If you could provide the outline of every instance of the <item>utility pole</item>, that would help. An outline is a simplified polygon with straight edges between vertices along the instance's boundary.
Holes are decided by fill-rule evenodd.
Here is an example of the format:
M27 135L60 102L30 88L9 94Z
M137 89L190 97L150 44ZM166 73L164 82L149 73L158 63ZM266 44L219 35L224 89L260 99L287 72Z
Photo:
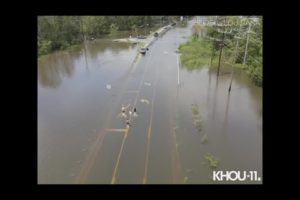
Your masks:
M210 67L212 67L212 63L215 53L214 46L212 46L211 59L210 63ZM216 28L218 23L218 16L216 16L215 19L215 23L214 27Z
M237 41L234 53L234 56L232 66L231 79L228 91L229 94L231 92L231 88L233 79L234 67L235 66L233 66L236 60L238 47L239 43L239 38L237 38ZM241 24L241 22L239 28L238 32L240 35Z
M225 27L224 25L223 27L223 31L222 38L221 47L219 55L218 69L217 74L217 78L219 76L220 64L221 60L222 52L224 46L225 32ZM225 17L225 21L226 23L226 19ZM225 25L227 23L223 24Z
M232 65L231 79L228 91L228 93L230 93L233 79L234 67L233 65L236 59L237 51L239 42L238 39L236 45L235 50L234 57Z
M223 48L224 44L225 32L223 32L222 39L222 41L220 45L221 49L220 50L219 56L218 67L217 76L219 76L220 65L222 53Z
M214 47L212 47L211 59L210 63L210 67L212 67L212 63L214 55Z
M86 41L86 37L84 32L83 21L83 16L80 16L80 23L81 33L83 38L84 44Z
M247 52L248 48L249 38L251 27L251 22L248 27L247 35L247 39L246 44L244 57L243 62L243 66L244 66L246 62Z

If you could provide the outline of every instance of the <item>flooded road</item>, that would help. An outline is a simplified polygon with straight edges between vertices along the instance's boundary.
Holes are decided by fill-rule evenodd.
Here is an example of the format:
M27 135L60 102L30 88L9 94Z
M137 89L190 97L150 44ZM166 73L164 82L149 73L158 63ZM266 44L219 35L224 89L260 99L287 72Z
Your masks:
M100 39L88 43L77 49L51 54L38 63L38 183L127 184L154 184L167 183L216 184L212 179L212 169L206 162L205 156L208 152L219 159L219 164L216 170L238 170L257 171L262 178L262 89L254 86L243 71L236 69L230 96L227 92L230 80L229 69L223 68L217 82L215 71L205 68L194 71L188 71L179 65L178 55L175 51L179 44L187 40L192 24L185 28L173 28L151 45L148 52L134 63L137 52L137 45L115 43L110 39ZM126 129L124 120L119 116L122 104L128 104L137 108L138 117L130 117L131 127ZM197 104L203 127L201 133L195 128L191 104ZM205 134L208 142L203 143L202 139ZM244 183L259 183L245 181Z

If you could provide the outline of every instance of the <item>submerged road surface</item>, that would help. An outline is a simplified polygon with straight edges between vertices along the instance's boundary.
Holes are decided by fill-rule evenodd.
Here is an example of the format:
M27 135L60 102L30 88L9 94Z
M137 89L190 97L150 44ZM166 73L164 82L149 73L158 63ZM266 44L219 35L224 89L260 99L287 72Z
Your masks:
M182 183L183 179L178 153L176 153L176 145L174 131L175 126L174 115L175 106L174 102L178 85L178 71L179 69L178 56L175 52L181 39L187 32L179 32L172 29L162 37L158 38L150 47L148 51L120 84L122 88L119 92L118 100L110 113L107 113L107 121L101 130L95 142L91 146L80 172L75 183L178 183ZM136 107L138 116L130 116L131 127L127 129L125 125L125 120L120 115L122 103L125 105L130 104L130 108Z

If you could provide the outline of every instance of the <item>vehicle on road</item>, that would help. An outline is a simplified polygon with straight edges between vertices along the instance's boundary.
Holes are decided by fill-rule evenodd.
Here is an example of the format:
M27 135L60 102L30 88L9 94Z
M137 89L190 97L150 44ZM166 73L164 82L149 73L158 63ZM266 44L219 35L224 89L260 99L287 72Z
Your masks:
M136 37L139 39L146 39L147 37L148 36L140 35Z
M142 47L143 48L140 48L139 52L142 54L146 54L146 51L150 49L146 48Z

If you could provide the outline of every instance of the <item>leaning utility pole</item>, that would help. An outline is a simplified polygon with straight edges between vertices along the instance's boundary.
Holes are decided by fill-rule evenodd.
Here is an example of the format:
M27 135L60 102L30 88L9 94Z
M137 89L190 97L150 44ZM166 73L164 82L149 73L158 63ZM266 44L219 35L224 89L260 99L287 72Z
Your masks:
M236 46L235 49L234 53L235 51L234 56L232 66L231 78L229 87L228 92L229 93L230 93L233 79L234 68L233 64L234 65L236 59L238 46L239 45L239 41L237 40Z
M211 59L210 63L210 67L212 67L213 57L214 59L215 51L213 44L212 46ZM214 26L216 29L218 22L218 17L216 16L214 24L215 24Z
M220 65L222 53L223 48L224 44L225 32L223 32L222 39L222 41L220 45L221 49L220 50L219 56L218 67L217 76L219 76Z
M219 55L218 69L217 74L217 78L219 76L220 64L222 55L222 51L224 46L225 32L225 27L224 25L223 28L222 41L220 45L222 45L219 47L221 47ZM226 19L225 17L225 21L226 23ZM227 23L223 24L225 25Z
M251 27L251 22L248 27L247 36L246 44L244 57L243 62L243 66L244 66L246 62L247 52L248 48L249 38Z

